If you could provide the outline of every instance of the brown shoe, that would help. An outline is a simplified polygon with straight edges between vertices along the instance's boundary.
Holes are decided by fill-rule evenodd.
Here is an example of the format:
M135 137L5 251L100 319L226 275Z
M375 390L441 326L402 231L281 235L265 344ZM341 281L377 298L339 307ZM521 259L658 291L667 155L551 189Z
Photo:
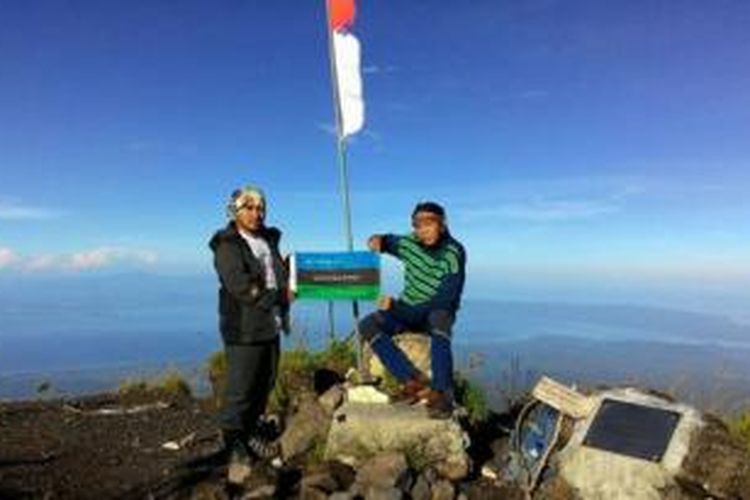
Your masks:
M429 417L435 419L446 419L451 417L453 413L453 402L451 397L446 392L431 390L426 398L426 405Z
M420 397L419 395L429 388L421 377L415 377L408 380L403 386L400 392L396 395L395 400L400 402L404 402L409 404L413 404L419 401Z

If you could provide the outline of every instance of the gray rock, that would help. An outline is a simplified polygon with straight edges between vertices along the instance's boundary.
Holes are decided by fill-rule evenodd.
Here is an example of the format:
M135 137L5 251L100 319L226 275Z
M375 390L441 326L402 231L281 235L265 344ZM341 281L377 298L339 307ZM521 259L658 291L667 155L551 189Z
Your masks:
M469 459L466 450L468 443L468 437L457 422L452 419L438 420L429 418L424 406L369 404L346 402L335 412L326 444L325 458L341 461L353 466L358 466L371 457L385 451L396 451L404 453L412 466L419 469L432 465L445 477L452 480L459 480L467 475L469 468Z
M593 396L596 405L606 398L675 412L681 415L666 451L660 461L654 462L605 451L583 445L583 440L595 417L596 412L576 423L572 437L556 458L559 468L561 478L584 499L618 498L619 499L658 500L662 499L662 491L675 485L675 478L690 447L690 442L696 431L704 425L701 416L697 410L689 406L675 403L635 389L626 388L605 391Z
M300 491L299 498L303 500L326 500L330 497L328 493L315 487L311 486L301 486Z
M330 424L330 417L317 401L308 398L302 400L297 411L290 417L285 430L280 439L282 453L284 460L288 460L305 452L311 448L317 439L324 440Z
M430 337L424 334L408 332L404 332L393 337L395 343L399 347L418 370L429 377L431 377L431 344ZM374 377L383 377L387 371L366 342L363 346L363 363L369 370L370 375Z
M264 485L254 489L242 496L242 500L251 500L273 498L276 492L276 487L273 485Z
M453 485L450 481L444 480L440 480L432 487L431 492L432 493L431 498L433 500L453 500L455 495L455 490Z
M327 413L332 414L343 402L345 394L345 390L341 385L337 384L329 389L317 399L320 405Z
M328 471L335 480L336 480L339 490L345 490L349 489L356 479L356 470L346 464L336 461L331 461L327 463Z
M430 484L424 476L424 474L420 474L417 478L414 485L413 485L410 493L413 500L430 500L431 496Z
M400 489L393 487L383 487L371 486L365 490L364 496L366 500L400 500L404 497L403 493Z
M434 485L439 479L439 475L435 468L430 466L425 468L423 472L423 476L427 482L430 486Z
M320 472L317 473L306 475L302 478L300 486L303 490L307 488L319 490L329 494L332 493L338 489L338 483L329 472Z
M346 491L341 491L343 492L336 492L329 496L327 500L352 500L354 497L351 493Z
M468 473L468 467L467 463L455 460L455 461L448 460L435 463L435 468L438 474L443 477L452 480L459 480L465 477Z
M398 488L403 487L408 478L409 474L408 466L405 456L399 452L392 451L377 455L362 464L357 473L356 482L361 485L361 489L366 490L371 487L378 487L383 488L394 487Z

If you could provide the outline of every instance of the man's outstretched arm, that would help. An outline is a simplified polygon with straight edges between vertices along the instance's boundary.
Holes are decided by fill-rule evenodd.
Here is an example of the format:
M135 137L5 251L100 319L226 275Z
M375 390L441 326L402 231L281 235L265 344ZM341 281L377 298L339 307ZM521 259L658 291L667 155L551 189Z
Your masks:
M398 249L398 244L402 236L391 234L374 234L368 238L367 245L371 251L381 253L386 253L399 258Z

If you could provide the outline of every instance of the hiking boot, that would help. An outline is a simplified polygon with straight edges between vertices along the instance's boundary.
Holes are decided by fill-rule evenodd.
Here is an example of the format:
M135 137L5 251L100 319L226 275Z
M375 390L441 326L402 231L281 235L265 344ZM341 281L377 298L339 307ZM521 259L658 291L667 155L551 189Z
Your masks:
M259 433L254 433L249 436L246 442L248 450L257 457L263 460L271 460L274 458L279 456L281 451L278 443L268 439Z
M418 377L413 377L406 382L398 394L393 398L399 402L403 402L409 404L413 404L419 401L421 395L425 390L429 390L429 387L423 378Z
M227 479L230 484L237 485L243 484L250 476L252 472L253 458L243 441L241 432L234 431L224 432L225 451L228 453L228 475Z
M426 405L429 417L435 419L446 419L451 417L453 413L453 402L451 397L446 392L431 390L426 397Z
M279 438L281 434L279 426L277 422L274 418L270 418L266 416L261 416L256 423L256 434L268 441L273 441Z

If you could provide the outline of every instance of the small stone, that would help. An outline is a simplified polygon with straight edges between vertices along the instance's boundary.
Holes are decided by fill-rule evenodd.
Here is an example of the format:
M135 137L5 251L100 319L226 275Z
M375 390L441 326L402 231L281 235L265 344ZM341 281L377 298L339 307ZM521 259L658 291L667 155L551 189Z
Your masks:
M325 411L331 414L342 404L345 396L345 389L339 384L333 386L318 398L318 402Z
M332 475L326 472L322 472L304 476L301 482L301 486L304 491L307 488L320 490L327 493L331 493L338 489L338 483L332 476Z
M339 491L341 492L336 492L329 496L327 500L351 500L355 497L352 494L346 491Z
M441 480L432 486L432 493L431 500L453 500L455 495L455 490L453 484L449 481L445 480Z
M394 487L401 487L408 479L408 466L404 454L396 451L383 453L372 458L363 464L357 473L356 482L366 488L372 486L383 488Z
M414 500L430 500L431 496L430 485L422 473L416 480L414 485L411 490L411 498Z
M345 490L351 487L351 485L355 482L357 471L352 467L344 463L337 461L330 461L328 464L329 470L332 476L336 481L338 485L338 489Z
M180 450L180 446L177 442L173 441L168 441L162 444L162 448L171 451L176 451Z
M496 472L492 466L486 464L482 467L481 471L481 475L486 478L492 480L497 480L498 476L497 472Z
M455 481L463 479L467 476L469 471L468 469L469 465L467 461L452 461L448 460L434 464L439 475L447 479Z
M302 486L300 490L300 498L303 500L326 500L329 498L329 494L322 490L312 486Z
M423 476L427 482L430 486L434 485L439 479L439 476L435 468L431 467L427 467L423 472Z
M372 486L367 488L365 496L366 500L400 500L404 497L403 492L399 489L395 487L384 487Z
M276 492L276 486L268 484L270 485L264 485L254 489L247 493L242 497L242 500L251 500L258 499L273 498Z

